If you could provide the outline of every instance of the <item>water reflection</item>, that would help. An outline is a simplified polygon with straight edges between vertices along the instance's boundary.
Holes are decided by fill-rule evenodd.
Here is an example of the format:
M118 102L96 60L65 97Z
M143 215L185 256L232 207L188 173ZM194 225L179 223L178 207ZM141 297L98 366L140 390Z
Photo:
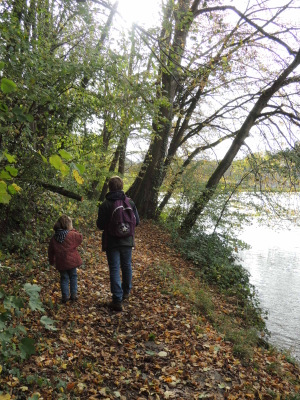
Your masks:
M240 254L243 266L251 273L251 282L256 288L263 308L268 311L267 329L271 332L271 337L270 341L278 347L288 349L295 358L300 361L300 228L295 226L291 229L281 229L279 232L267 227L260 226L255 223L251 226L247 227L241 235L241 239L251 245L251 249L242 251Z

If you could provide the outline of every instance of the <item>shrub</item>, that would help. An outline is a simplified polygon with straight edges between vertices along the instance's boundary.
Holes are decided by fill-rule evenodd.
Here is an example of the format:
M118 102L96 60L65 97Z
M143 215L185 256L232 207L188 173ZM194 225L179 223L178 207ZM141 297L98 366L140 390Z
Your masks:
M177 222L170 219L166 221L167 228L171 231L174 244L185 258L192 261L197 267L197 271L200 279L211 285L215 285L219 290L227 295L235 298L240 309L240 316L249 327L252 324L261 330L266 331L265 322L262 317L262 312L254 286L250 282L250 274L243 266L238 263L237 250L237 241L229 238L225 239L216 233L210 234L205 233L201 228L194 229L188 237L182 238L178 235Z
M249 281L249 273L240 265L236 263L234 252L235 250L227 243L223 241L221 237L216 234L207 234L198 231L196 235L191 235L190 237L176 240L180 247L181 251L185 257L193 261L199 268L199 272L209 284L216 284L219 288L228 290L234 294L238 294L242 292L244 297L248 297L251 293L252 288Z
M0 360L3 359L5 361L12 357L18 359L24 359L35 353L35 342L33 338L27 335L27 329L23 326L21 322L23 314L23 310L28 306L33 311L45 311L39 297L39 294L41 287L35 284L26 283L23 288L26 294L21 296L12 295L7 293L1 289L0 292ZM55 330L54 321L44 315L40 320L46 329Z

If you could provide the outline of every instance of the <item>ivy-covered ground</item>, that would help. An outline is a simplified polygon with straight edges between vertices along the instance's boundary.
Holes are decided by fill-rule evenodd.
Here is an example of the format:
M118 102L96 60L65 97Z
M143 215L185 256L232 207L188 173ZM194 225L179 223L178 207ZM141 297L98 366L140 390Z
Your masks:
M243 325L233 301L226 302L210 288L206 287L195 278L194 266L184 260L176 250L170 247L170 238L164 231L149 222L142 222L136 233L136 249L133 254L133 269L134 273L132 294L121 313L111 312L107 306L110 300L109 277L105 254L100 251L100 232L92 228L84 234L84 243L80 250L85 266L78 271L79 287L79 300L75 303L61 304L58 273L47 266L46 244L41 245L39 260L21 260L16 270L16 261L8 259L2 263L3 269L12 269L11 279L1 284L8 293L11 286L18 284L21 290L25 282L42 287L40 294L45 312L26 307L19 318L35 344L36 352L22 362L16 355L0 359L0 400L22 399L119 399L123 400L150 399L300 399L300 368L285 355L264 347L254 347L246 354L242 352L238 353L225 334L220 333L217 325L210 315L207 303L212 302L214 311L219 321L228 317ZM46 313L48 319L41 323L41 316ZM18 338L11 344L18 348ZM0 312L6 312L3 303ZM51 326L51 320L56 320L55 325Z

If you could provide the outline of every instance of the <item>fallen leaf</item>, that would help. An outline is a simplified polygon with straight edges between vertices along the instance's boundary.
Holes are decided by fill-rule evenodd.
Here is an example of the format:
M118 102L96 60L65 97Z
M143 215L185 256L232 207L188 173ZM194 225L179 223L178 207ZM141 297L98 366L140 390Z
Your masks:
M79 392L82 392L86 387L87 386L83 383L78 383L77 386Z
M70 382L69 384L68 382L67 389L67 390L71 390L74 389L75 385L75 383L74 382Z
M67 343L69 342L68 338L66 336L62 335L59 336L61 337L59 337L62 342Z
M158 353L158 356L163 357L167 357L168 355L168 353L164 351L162 351Z
M164 397L165 399L174 398L175 396L174 392L170 391L166 391L165 393L164 391Z
M12 397L8 394L3 394L1 395L0 396L0 400L10 400L11 398Z

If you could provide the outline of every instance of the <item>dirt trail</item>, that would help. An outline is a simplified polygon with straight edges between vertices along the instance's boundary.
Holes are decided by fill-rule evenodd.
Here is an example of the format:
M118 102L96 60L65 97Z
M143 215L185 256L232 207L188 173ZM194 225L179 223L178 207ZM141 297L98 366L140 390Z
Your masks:
M85 235L82 251L85 267L78 271L79 299L77 303L60 304L60 290L56 271L46 272L41 270L36 279L43 288L42 297L50 317L56 320L57 332L48 332L39 325L42 335L38 344L39 353L27 361L22 371L23 376L38 376L42 379L31 384L27 391L22 392L20 384L13 387L12 393L18 394L16 399L24 399L23 394L38 392L43 399L119 399L124 400L149 399L279 399L300 389L299 369L286 361L283 356L267 353L258 347L254 352L255 357L248 365L244 365L232 354L232 344L226 341L180 292L169 275L161 273L159 265L172 265L182 277L183 282L195 282L192 265L184 261L176 251L168 246L169 236L149 222L143 222L136 232L136 249L133 253L133 293L121 313L111 312L107 306L110 297L108 269L105 254L100 251L100 232L91 231ZM221 304L220 309L226 309L226 304ZM52 384L46 384L47 378Z

